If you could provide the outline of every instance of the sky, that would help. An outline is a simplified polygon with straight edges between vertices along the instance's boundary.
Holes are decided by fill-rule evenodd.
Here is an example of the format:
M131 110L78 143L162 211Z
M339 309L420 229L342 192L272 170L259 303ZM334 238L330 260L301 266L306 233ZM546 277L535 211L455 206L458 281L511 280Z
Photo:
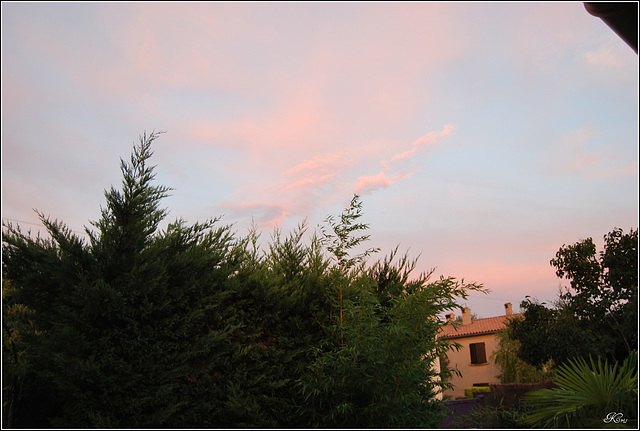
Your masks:
M548 303L556 299L559 287L569 284L557 277L550 261L561 246L592 237L601 251L604 235L617 227L629 231L638 227L638 55L581 3L429 2L159 2L114 2L94 3L2 2L2 219L36 233L41 227L34 209L63 222L82 237L105 205L104 191L121 185L120 158L128 159L141 134L164 130L153 146L156 183L174 189L161 204L169 210L167 222L182 218L191 224L219 216L243 237L253 222L266 242L276 226L286 235L305 220L311 233L330 215L338 216L356 193L363 203L362 222L369 225L367 246L382 249L371 261L385 257L396 247L418 260L416 274L434 269L433 279L443 276L483 284L492 293L474 294L460 303L482 318L504 314L504 302L512 302L515 313L527 295Z

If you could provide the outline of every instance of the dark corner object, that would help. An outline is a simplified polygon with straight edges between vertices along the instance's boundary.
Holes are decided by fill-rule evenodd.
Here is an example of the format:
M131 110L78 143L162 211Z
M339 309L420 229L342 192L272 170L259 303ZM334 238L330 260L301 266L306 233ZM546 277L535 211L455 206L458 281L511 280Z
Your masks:
M626 43L633 49L636 54L638 53L638 2L627 2L623 3L615 2L584 2L584 6L588 13L601 19Z

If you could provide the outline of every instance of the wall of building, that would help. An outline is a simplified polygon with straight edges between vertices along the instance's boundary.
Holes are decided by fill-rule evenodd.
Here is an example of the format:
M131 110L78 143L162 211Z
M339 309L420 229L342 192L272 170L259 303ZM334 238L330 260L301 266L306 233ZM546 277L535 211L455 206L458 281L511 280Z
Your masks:
M494 333L453 339L463 347L458 351L452 350L448 351L449 368L457 367L462 373L462 377L456 376L452 376L451 383L455 386L454 390L448 390L444 392L445 396L450 396L454 399L464 396L464 389L479 383L500 383L498 376L502 370L490 359L491 355L498 347L498 340ZM478 343L484 341L487 362L483 364L472 364L469 346L472 343Z

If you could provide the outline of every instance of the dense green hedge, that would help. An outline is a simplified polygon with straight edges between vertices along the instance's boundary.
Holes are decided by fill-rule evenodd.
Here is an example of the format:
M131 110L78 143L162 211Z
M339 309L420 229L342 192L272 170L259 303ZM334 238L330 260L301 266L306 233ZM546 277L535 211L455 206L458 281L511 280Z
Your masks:
M167 212L158 205L171 189L153 185L154 169L147 164L156 133L142 136L129 161L121 161L123 176L122 190L109 189L101 218L87 230L88 240L82 239L60 222L40 216L51 238L34 238L12 225L3 225L3 425L9 427L137 428L322 427L433 427L441 423L442 407L432 400L444 375L435 375L431 362L451 348L450 341L435 341L442 312L457 308L469 290L482 290L481 286L460 282L451 277L430 281L431 272L410 277L416 262L393 251L373 264L367 260L377 249L352 254L369 237L359 234L369 226L359 223L361 204L357 196L338 218L329 217L320 232L309 232L304 223L286 237L276 230L264 251L260 246L260 235L254 231L241 238L217 219L189 225L178 219L163 230L157 228Z

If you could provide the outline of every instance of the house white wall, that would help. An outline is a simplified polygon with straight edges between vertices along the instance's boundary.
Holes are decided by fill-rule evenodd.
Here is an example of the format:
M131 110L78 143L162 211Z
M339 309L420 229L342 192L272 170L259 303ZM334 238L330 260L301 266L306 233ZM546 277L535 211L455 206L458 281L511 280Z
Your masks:
M452 369L456 367L462 372L462 377L457 376L453 376L450 381L455 387L454 389L445 391L444 394L450 396L454 399L458 397L464 397L464 389L480 383L500 383L498 376L501 372L500 368L490 359L491 355L498 347L499 343L495 334L484 334L457 338L453 340L462 345L462 348L458 351L452 350L448 352L449 368ZM486 363L480 364L471 364L471 354L469 346L472 343L480 343L485 342Z

